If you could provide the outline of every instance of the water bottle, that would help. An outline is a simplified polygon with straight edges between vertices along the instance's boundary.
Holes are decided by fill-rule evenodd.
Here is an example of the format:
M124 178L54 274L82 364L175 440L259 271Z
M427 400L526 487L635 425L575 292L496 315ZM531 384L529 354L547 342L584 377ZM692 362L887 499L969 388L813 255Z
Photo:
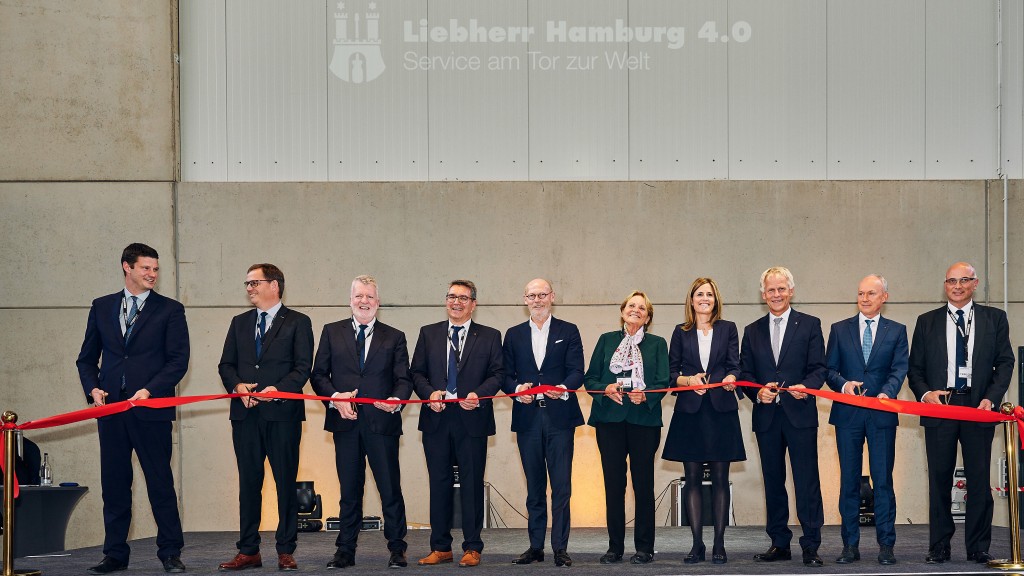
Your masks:
M52 470L49 462L48 453L44 453L42 462L39 473L40 477L40 486L52 486L53 480Z

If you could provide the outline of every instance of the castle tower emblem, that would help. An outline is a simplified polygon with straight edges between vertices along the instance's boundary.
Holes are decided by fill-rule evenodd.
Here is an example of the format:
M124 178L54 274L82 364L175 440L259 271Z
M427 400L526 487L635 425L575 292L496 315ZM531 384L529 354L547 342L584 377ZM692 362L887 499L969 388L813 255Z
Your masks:
M343 81L358 84L369 82L380 76L386 67L381 54L380 19L376 1L369 2L364 13L356 12L350 15L346 10L344 1L338 1L335 15L335 25L334 52L329 68L332 73Z

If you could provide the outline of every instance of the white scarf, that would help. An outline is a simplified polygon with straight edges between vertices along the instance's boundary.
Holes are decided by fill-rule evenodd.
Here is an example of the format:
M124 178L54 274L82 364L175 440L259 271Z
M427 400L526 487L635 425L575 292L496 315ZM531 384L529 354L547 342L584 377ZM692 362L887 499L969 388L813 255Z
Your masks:
M632 381L635 390L644 390L646 386L644 380L644 363L638 345L644 339L644 329L642 326L632 337L624 330L624 337L616 349L610 361L609 369L614 374L619 374L626 371L632 370Z

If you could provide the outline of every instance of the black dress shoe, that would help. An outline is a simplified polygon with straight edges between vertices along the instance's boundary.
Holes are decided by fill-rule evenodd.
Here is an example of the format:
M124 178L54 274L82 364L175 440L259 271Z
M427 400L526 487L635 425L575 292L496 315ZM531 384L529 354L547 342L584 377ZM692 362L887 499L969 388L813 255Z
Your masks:
M556 567L572 567L572 560L565 549L560 549L555 551L554 556L554 563Z
M981 551L968 554L968 560L974 561L980 564L986 563L993 560L993 556L986 551Z
M726 552L724 548L720 548L716 546L713 549L711 564L726 564L728 560Z
M88 573L94 575L99 575L108 574L117 571L122 571L127 569L128 565L126 562L122 562L109 556L105 556L98 565L91 567L87 570Z
M404 552L397 551L391 552L388 564L388 568L404 568L408 566L407 558Z
M536 548L530 547L516 559L512 561L513 564L520 565L525 565L534 562L542 562L544 559L544 550Z
M178 556L173 556L163 560L163 568L166 573L182 573L186 571L186 567L185 566Z
M892 546L881 545L879 550L878 559L879 564L884 565L892 565L897 563L894 554Z
M609 551L599 558L599 564L609 564L616 563L622 561L623 554Z
M791 560L792 558L791 549L788 547L784 548L772 546L764 553L759 553L754 556L754 560L758 562L772 562L782 560Z
M354 556L346 552L336 552L331 561L326 566L327 569L340 569L353 566L355 565Z
M927 564L940 564L949 561L951 557L950 547L935 547L930 550L925 560Z
M850 564L861 559L858 546L844 546L841 555L834 561L838 564Z
M706 546L702 544L698 547L693 547L689 553L685 556L683 561L687 564L696 564L705 560Z
M808 567L823 567L823 561L818 554L816 548L804 548L802 554L803 564Z
M635 565L648 564L654 561L654 555L653 553L637 551L630 559L630 563Z

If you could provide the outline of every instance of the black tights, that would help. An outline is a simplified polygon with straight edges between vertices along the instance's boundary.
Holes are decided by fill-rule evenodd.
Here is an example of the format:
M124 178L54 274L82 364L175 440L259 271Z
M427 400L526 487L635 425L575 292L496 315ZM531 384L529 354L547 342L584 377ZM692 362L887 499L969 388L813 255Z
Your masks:
M729 474L730 462L708 462L712 487L712 506L714 526L714 551L724 551L724 533L727 525L730 500L729 483ZM702 535L703 523L702 481L703 462L683 462L686 480L683 498L691 528L694 553L704 547Z

